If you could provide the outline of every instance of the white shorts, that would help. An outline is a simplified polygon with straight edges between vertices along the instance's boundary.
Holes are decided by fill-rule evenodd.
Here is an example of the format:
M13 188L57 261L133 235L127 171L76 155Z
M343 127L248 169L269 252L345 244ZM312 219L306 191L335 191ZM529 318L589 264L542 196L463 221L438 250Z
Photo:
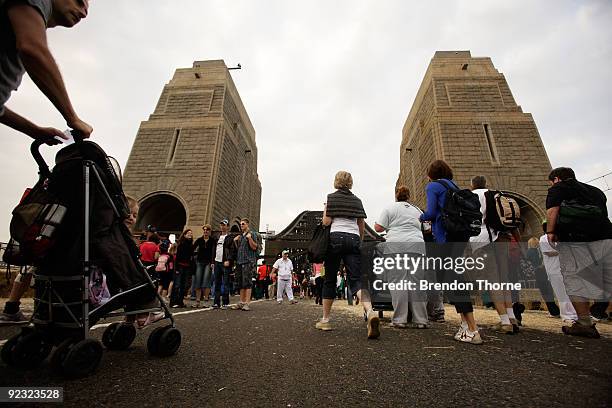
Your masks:
M586 243L561 243L559 246L559 251L561 271L568 296L580 297L585 299L609 301L612 296L612 239L608 239Z

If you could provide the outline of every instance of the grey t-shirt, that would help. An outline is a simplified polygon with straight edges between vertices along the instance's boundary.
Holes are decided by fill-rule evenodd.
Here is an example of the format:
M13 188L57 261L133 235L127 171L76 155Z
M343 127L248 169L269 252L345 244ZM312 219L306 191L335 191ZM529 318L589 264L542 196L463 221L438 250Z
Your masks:
M418 219L422 213L418 208L406 202L396 202L383 210L377 222L381 226L387 231L386 242L424 242L421 228L421 223Z
M25 70L16 49L16 45L15 34L8 18L6 4L19 2L28 4L35 8L42 16L46 26L51 15L52 7L52 0L0 0L0 115L4 114L4 106L9 98L12 91L17 89L21 82Z

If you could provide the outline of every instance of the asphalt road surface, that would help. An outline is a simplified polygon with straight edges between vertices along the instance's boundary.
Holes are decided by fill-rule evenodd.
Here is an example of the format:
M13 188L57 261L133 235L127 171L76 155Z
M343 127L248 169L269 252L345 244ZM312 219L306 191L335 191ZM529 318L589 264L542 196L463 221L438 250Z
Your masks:
M183 335L183 343L177 355L169 358L152 358L146 352L147 329L140 332L133 346L127 352L106 351L96 373L87 378L69 381L52 377L46 362L36 371L22 372L0 365L0 386L64 386L65 406L155 407L160 406L247 407L507 407L612 407L612 341L608 339L591 340L526 329L516 336L505 336L483 331L485 343L482 347L453 341L455 327L449 323L438 324L428 330L399 330L383 326L380 340L367 340L365 324L357 314L344 308L333 316L334 331L320 332L313 327L321 308L308 301L293 305L262 301L253 303L251 312L208 310L177 316L177 323ZM0 328L0 339L5 339L18 329L14 327ZM93 336L100 338L104 329L92 330Z

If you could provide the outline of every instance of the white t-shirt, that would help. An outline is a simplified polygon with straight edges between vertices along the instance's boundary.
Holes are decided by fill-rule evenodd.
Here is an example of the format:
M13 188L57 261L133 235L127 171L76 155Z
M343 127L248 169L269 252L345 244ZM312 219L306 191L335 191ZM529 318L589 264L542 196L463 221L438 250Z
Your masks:
M274 263L273 268L278 269L278 278L283 280L287 280L291 279L293 268L292 262L288 257L286 261L282 258L280 258Z
M546 233L540 237L539 243L545 269L548 275L559 276L561 275L559 255L558 251L549 243Z
M485 194L489 189L476 189L471 192L478 195L480 203L480 211L482 215L482 223L481 230L479 235L470 237L470 241L472 250L476 250L483 247L488 244L497 240L498 236L498 232L491 229L487 229L485 222L486 206L486 201ZM489 230L490 230L491 236L489 236Z
M418 208L404 201L400 202L396 202L383 210L377 223L387 231L386 242L424 242L423 235L421 229L421 223L419 218L422 213Z
M216 251L215 261L218 262L222 262L223 260L223 248L225 239L228 235L221 235L218 240L217 242Z
M353 234L360 236L359 229L356 218L332 217L332 223L330 228L330 232L341 232Z

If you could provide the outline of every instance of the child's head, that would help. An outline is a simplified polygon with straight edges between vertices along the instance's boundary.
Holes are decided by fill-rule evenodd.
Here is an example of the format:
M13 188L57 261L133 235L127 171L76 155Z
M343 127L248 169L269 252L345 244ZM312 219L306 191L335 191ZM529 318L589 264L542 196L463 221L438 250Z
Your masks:
M528 240L528 248L538 248L539 246L539 239L535 237L533 237Z
M126 195L126 199L128 204L128 206L130 213L124 220L124 224L128 227L128 229L132 230L136 222L139 210L139 206L137 201L132 197Z

